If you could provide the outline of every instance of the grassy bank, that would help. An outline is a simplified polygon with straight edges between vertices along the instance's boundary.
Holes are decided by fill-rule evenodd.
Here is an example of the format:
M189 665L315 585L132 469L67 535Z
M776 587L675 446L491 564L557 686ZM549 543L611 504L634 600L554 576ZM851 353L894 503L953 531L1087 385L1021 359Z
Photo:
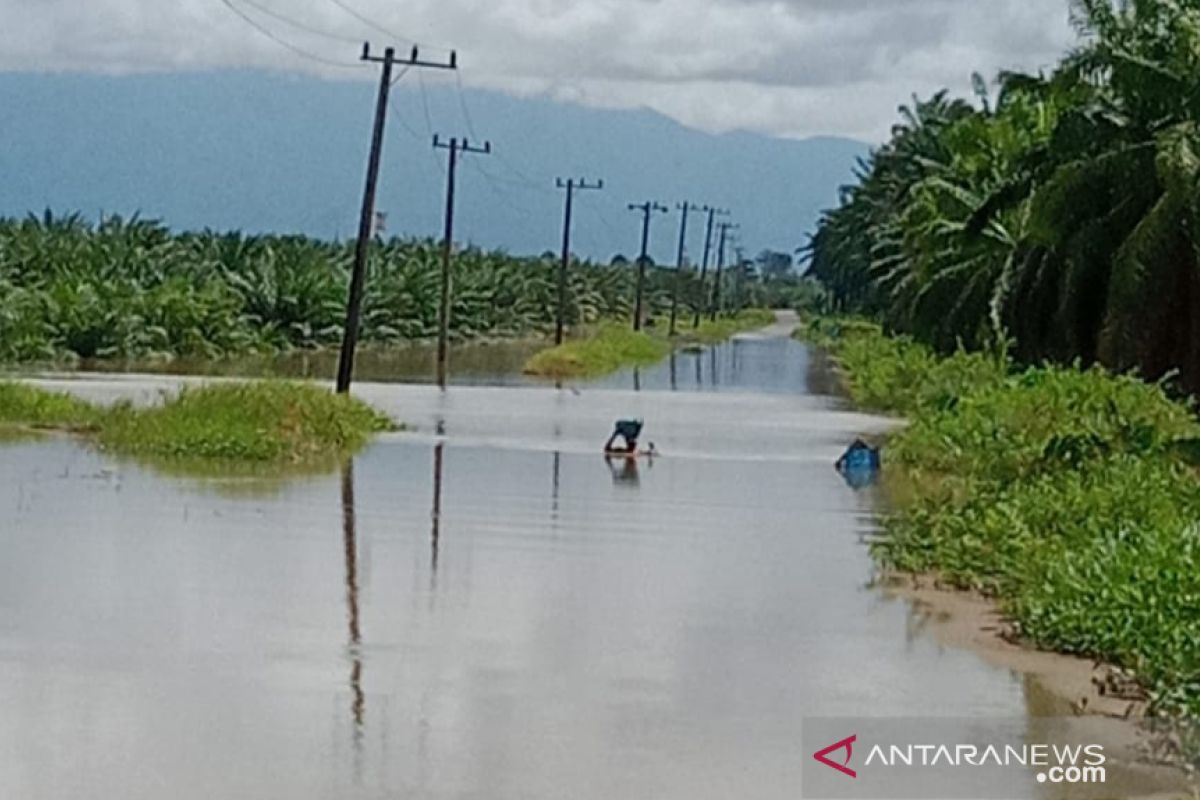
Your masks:
M308 384L280 382L224 383L186 389L158 406L138 409L127 403L107 407L90 404L74 397L21 384L0 382L0 428L28 428L69 431L87 435L102 447L119 454L182 460L297 464L325 459L359 449L375 432L395 429L395 423L360 401Z
M882 565L907 572L936 573L952 586L980 591L997 599L1024 639L1038 647L1104 660L1132 671L1148 692L1154 713L1200 714L1200 485L1189 462L1199 430L1191 408L1169 398L1162 386L1094 369L1043 367L1017 370L1002 356L962 353L942 358L910 340L885 336L870 323L817 321L803 333L833 350L853 400L868 408L905 415L911 422L890 440L885 461L903 476L904 495L884 520L885 537L873 548Z
M708 345L718 343L740 332L762 328L771 325L775 320L774 313L767 309L748 309L732 315L720 317L714 320L702 318L698 326L692 327L690 318L678 327L675 343L679 345Z
M720 342L740 331L764 327L774 320L773 312L756 308L714 320L703 320L695 328L689 322L679 326L675 339L666 337L666 323L660 323L642 332L633 332L626 323L609 323L593 328L580 338L535 354L525 363L525 374L554 379L595 377L626 367L651 365L667 356L675 346L704 345Z
M660 360L670 352L671 346L666 339L644 332L634 332L625 323L610 323L598 327L582 339L568 342L536 354L527 361L524 370L527 374L547 378L576 378L602 375L625 366L639 366L652 364Z

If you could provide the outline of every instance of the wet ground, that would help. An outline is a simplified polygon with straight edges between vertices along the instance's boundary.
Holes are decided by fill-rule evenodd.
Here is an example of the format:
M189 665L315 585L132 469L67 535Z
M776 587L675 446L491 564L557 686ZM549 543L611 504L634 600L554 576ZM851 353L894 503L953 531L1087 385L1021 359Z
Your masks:
M804 716L1021 717L1035 700L1020 677L922 634L908 605L867 587L873 571L866 548L872 497L848 488L830 466L850 436L883 429L885 421L848 412L825 392L830 378L803 346L785 337L750 337L640 373L589 385L555 389L360 385L360 395L416 427L378 441L337 474L268 480L173 477L99 454L67 437L0 444L0 797L9 798L569 798L796 798L811 755L799 743ZM641 415L663 456L651 462L607 462L597 453L615 417ZM95 397L150 396L172 382L117 377L72 384ZM1013 785L1013 796L1036 796L1033 782Z

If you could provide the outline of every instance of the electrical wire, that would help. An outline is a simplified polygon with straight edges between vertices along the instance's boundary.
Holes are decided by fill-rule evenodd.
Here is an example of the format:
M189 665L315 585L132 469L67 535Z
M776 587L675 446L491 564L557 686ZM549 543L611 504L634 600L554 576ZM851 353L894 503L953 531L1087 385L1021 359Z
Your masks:
M423 111L428 133L431 139L434 137L434 133L428 98L422 74L418 71L417 76L421 98Z
M460 72L455 69L454 74L456 83L457 93L459 103L468 131L473 138L480 139L474 127L472 117L468 108L465 97L464 89Z
M394 40L412 43L413 44L421 44L410 38L399 34L386 28L355 9L342 0L328 0L333 4L363 24L377 32L385 35Z
M394 41L406 42L419 47L447 53L453 52L453 48L422 42L404 35L381 24L375 20L359 11L344 0L328 0L334 5L366 26L376 32L387 36Z
M227 8L260 33L260 34L297 55L312 61L344 69L358 69L365 65L359 63L352 63L337 61L315 54L280 37L237 7L229 0L220 0Z
M361 40L357 38L328 32L312 26L283 14L254 0L239 0L245 5L252 7L264 15L290 26L313 35L324 37L332 40L354 44L361 44Z

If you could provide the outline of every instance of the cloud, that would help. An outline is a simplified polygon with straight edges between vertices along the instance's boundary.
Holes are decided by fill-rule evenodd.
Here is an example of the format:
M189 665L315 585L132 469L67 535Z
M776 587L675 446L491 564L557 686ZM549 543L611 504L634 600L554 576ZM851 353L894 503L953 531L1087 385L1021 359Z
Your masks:
M653 108L688 125L712 131L743 128L783 136L837 134L877 140L885 135L900 102L945 87L966 93L973 70L990 76L1002 69L1034 70L1051 65L1072 41L1066 0L489 0L175 0L0 0L0 69L128 72L253 67L314 73L327 77L369 79L372 72L355 63L359 39L385 44L384 29L396 34L405 48L414 39L427 45L430 56L451 44L460 51L463 83L523 94L539 92L593 105ZM231 9L230 4L279 40L315 58L307 58L265 35Z

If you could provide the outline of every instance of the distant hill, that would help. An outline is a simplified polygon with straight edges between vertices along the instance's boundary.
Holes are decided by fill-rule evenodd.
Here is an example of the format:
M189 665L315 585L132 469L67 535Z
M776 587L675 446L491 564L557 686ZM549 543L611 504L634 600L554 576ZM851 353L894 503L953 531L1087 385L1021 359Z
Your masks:
M246 71L131 76L0 73L0 108L6 109L0 133L0 214L11 216L41 210L133 213L159 218L179 229L211 228L304 233L324 237L351 237L356 225L375 91L371 82L338 82ZM496 155L469 158L462 170L457 239L520 253L538 253L559 247L562 195L552 188L555 175L605 178L607 189L582 196L575 231L576 251L605 261L617 252L636 256L639 229L625 204L652 198L670 205L685 198L733 208L747 248L790 250L803 242L819 211L835 203L837 187L848 180L855 158L868 150L864 143L831 137L792 141L739 132L715 136L686 128L652 111L595 110L542 98L516 98L496 92L457 89L444 83L423 92L410 75L395 87L379 199L391 233L437 236L441 226L444 151L432 152L429 132L487 137ZM662 263L673 262L678 216L673 213L655 225L652 255ZM690 249L698 258L701 224L694 217Z

